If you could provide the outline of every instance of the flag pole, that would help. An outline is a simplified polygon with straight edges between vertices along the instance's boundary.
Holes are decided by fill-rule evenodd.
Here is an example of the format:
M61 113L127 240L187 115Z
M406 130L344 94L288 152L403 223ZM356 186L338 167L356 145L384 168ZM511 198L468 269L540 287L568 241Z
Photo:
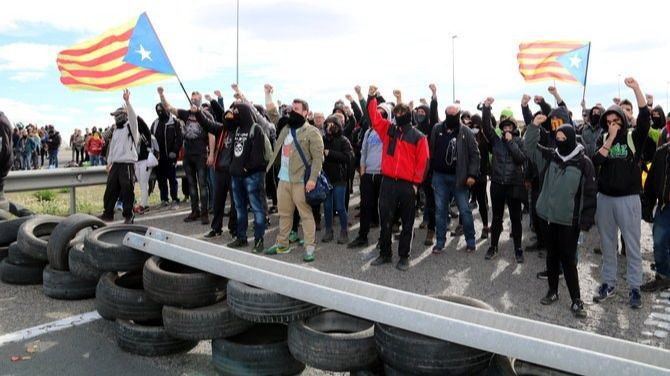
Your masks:
M585 74L583 84L583 92L582 101L586 100L585 99L586 86L588 71L589 62L590 58L590 54L591 42L589 42L588 50L587 53L587 57Z
M149 25L151 28L160 46L165 53L165 57L167 58L168 62L178 81L190 105L192 105L191 99L186 90L171 62L171 61L161 41L156 32L150 19L146 13L146 12L142 13L145 15Z

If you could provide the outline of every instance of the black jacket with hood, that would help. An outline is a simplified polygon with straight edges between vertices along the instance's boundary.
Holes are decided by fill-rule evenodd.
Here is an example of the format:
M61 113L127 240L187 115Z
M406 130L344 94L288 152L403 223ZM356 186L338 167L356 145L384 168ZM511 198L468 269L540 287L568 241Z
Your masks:
M349 141L343 134L342 124L337 116L330 115L325 121L324 126L326 129L326 134L324 137L324 150L328 151L323 163L323 170L332 185L346 185L348 181L348 175L349 167L354 158L353 149ZM331 123L336 125L337 129L335 133L329 134L327 127Z
M216 134L223 128L229 131L232 138L232 142L230 146L232 150L232 154L230 162L230 172L231 176L240 177L245 177L258 172L264 172L267 164L264 158L264 153L265 143L263 130L254 120L253 112L249 104L245 103L235 103L230 110L226 112L222 124L216 121L203 115L201 111L196 113L196 118L202 127L209 133Z
M151 133L153 134L157 141L159 149L159 161L175 161L180 149L183 145L183 141L180 121L169 113L163 110L162 106L159 102L155 107L158 118L153 121L151 128ZM173 153L173 158L170 160L169 155Z
M492 150L491 146L483 132L483 125L481 116L479 114L475 114L471 116L473 127L472 129L475 134L475 139L477 143L480 156L480 178L485 178L490 175L491 171L490 156Z
M622 119L622 127L617 133L615 140L607 157L603 156L600 152L596 152L592 159L594 164L599 171L598 176L598 192L609 196L618 197L632 195L639 195L641 190L641 178L640 157L648 136L650 125L650 115L649 110L646 106L639 108L639 113L637 119L637 127L632 130L632 141L635 148L635 153L628 144L628 134L630 126L622 109L618 105L613 105L601 116L600 124L604 131L605 136L598 140L597 151L601 148L607 135L608 128L606 119L609 114L616 114Z
M670 144L665 144L657 150L645 183L642 204L642 216L645 221L651 222L653 210L656 205L663 208L670 204Z
M508 142L496 134L491 122L491 107L487 106L483 106L482 111L483 131L493 150L493 156L491 172L491 181L503 185L523 185L524 179L524 165L527 159L524 150L524 146L518 132L516 124L513 119L507 119L500 122L498 127L501 129L507 125L512 125L513 129L513 139Z

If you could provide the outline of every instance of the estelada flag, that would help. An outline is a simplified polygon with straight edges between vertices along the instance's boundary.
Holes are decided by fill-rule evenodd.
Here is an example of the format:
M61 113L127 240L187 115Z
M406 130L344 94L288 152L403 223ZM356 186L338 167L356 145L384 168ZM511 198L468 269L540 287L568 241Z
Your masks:
M541 40L539 41L527 42L519 44L519 50L517 57L520 72L526 82L535 82L545 80L554 80L573 83L580 83L585 87L588 69L588 63L590 52L590 42L576 41L555 41Z
M139 17L120 26L109 30L99 36L76 45L59 53L57 57L58 68L61 73L60 82L72 89L103 91L112 91L132 86L136 86L161 80L177 75L146 13L142 13Z

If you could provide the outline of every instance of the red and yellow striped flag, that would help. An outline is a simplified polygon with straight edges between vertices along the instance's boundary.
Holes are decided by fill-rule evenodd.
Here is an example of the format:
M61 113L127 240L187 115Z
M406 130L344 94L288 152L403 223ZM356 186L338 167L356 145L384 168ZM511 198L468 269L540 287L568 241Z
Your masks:
M61 73L60 82L72 89L103 91L113 91L132 86L136 86L172 77L175 73L146 14L144 12L140 17L115 28L109 30L97 37L83 42L60 52L57 57L58 68Z
M545 80L554 80L575 83L579 83L585 80L585 72L588 65L588 49L591 43L582 41L554 41L543 40L530 42L520 44L517 58L519 66L519 70L526 82L535 82ZM586 57L582 52L587 50Z

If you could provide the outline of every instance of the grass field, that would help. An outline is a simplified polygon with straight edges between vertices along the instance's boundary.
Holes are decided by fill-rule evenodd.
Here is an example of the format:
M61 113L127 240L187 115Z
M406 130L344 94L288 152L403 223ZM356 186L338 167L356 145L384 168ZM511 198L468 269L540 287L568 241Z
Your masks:
M7 193L6 195L9 200L20 204L30 209L36 213L66 216L69 214L69 189L60 189ZM103 209L103 197L105 189L104 185L78 188L77 187L76 194L77 203L76 208L78 212L96 215L101 214ZM149 206L154 206L160 203L157 186L156 189L149 198ZM140 192L136 184L135 194L138 199Z

